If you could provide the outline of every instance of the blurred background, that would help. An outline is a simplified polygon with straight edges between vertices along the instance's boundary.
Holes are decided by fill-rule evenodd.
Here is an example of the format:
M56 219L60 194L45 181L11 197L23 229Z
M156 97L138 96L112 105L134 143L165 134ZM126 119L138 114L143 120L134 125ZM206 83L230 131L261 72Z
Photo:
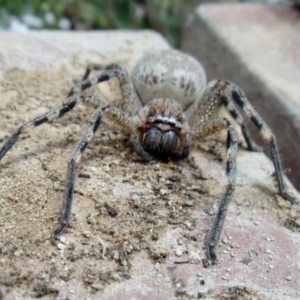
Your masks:
M22 32L32 29L50 29L73 30L110 29L139 29L150 28L160 32L164 35L172 46L179 47L181 39L181 28L188 15L198 4L210 1L192 0L86 0L63 0L59 1L55 0L0 0L0 29L8 29L14 31ZM220 2L244 2L236 0L223 0ZM278 0L265 0L268 2L278 2ZM251 1L254 2L264 2L262 1Z

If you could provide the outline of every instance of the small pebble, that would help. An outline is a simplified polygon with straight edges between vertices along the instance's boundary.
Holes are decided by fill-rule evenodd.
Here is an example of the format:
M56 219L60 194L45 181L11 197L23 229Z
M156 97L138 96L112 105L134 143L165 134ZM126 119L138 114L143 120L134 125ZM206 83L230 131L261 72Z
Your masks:
M137 201L141 199L141 197L139 195L135 194L132 195L132 200L133 200Z
M112 169L107 165L103 167L103 170L108 172Z
M57 245L58 249L63 250L66 248L66 245L62 244L63 243L58 243Z
M179 257L183 255L183 253L182 249L178 249L175 251L175 255Z
M223 244L227 244L228 243L228 239L226 237L222 239L222 242Z
M199 253L195 252L191 252L189 256L189 258L192 264L193 263L199 263L203 260L202 259Z
M288 281L291 281L292 279L292 277L291 276L287 276L284 278Z
M168 194L168 191L164 189L160 189L160 193L161 195L165 195Z
M66 242L66 238L63 236L62 236L59 238L62 243L65 243Z
M229 279L225 276L220 277L223 279L221 280L227 280Z
M99 283L95 283L91 285L92 288L98 290L102 290L104 288L103 284Z
M192 206L194 205L194 201L192 200L188 200L185 202L185 206L193 207Z

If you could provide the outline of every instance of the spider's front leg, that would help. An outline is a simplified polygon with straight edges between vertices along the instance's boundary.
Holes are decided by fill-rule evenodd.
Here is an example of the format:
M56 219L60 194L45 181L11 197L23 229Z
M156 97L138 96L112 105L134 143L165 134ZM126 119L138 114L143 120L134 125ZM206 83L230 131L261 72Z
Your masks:
M104 103L100 99L90 96L76 95L78 96L72 96L67 98L61 105L57 107L52 109L46 113L42 114L18 127L15 131L10 137L0 150L0 161L5 155L13 146L17 141L21 135L30 130L50 121L55 117L60 118L75 108L79 103L90 104L88 103L98 106Z
M235 128L227 119L223 118L218 118L213 120L204 122L194 129L192 133L192 139L201 139L213 134L219 131L226 129L228 133L227 136L227 152L226 173L228 182L227 182L224 195L221 201L208 238L206 245L207 258L212 264L216 263L215 247L219 239L220 234L222 229L228 207L233 193L235 188L236 174L236 167L237 145L238 140L237 137L237 133Z
M82 154L85 150L87 146L89 141L93 135L96 131L100 124L103 113L108 106L103 107L99 107L93 114L86 130L80 141L75 148L68 162L67 169L67 173L66 182L63 201L63 205L61 210L60 219L60 223L56 230L53 232L52 239L58 238L62 234L69 223L70 218L73 199L74 190L75 174L75 168Z
M59 220L60 222L59 226L56 228L52 235L52 240L58 238L64 231L69 224L74 193L75 173L75 168L93 135L99 127L102 117L104 114L121 126L125 130L131 132L136 128L130 117L125 113L119 109L110 105L106 104L99 107L95 110L83 135L81 139L76 146L68 162L67 169L67 174L64 194L63 203ZM94 98L98 97L93 96Z

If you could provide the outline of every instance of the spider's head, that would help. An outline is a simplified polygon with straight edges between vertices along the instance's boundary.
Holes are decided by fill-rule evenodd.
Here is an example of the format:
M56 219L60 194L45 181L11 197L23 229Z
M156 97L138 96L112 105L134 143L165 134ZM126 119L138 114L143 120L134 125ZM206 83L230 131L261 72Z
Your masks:
M175 150L179 142L179 140L178 133L174 130L171 129L163 130L156 124L154 125L151 124L144 134L143 137L143 144L144 150L150 153L156 154L160 154L164 156L167 156L172 154Z
M183 158L187 156L188 154L189 143L187 143L187 133L189 129L185 116L179 103L171 99L160 98L153 100L141 109L139 113L139 140L137 141L139 145L134 144L136 152L146 160L150 160L156 155L164 158L169 157L176 157Z

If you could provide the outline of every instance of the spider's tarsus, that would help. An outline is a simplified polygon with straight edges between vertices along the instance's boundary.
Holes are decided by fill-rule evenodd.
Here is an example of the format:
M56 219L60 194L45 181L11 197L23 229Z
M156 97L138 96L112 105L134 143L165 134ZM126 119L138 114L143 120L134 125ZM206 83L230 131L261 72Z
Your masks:
M60 224L53 233L50 239L53 241L58 239L62 234L65 230L68 225L69 222L61 222Z
M216 264L217 260L217 257L215 252L215 248L214 246L210 246L210 244L207 248L207 258L211 265L212 265Z
M294 197L292 197L286 193L280 193L280 194L284 199L288 201L293 205L298 204L298 203Z
M10 149L16 142L18 139L20 134L20 130L17 130L9 139L4 145L0 151L0 161Z

